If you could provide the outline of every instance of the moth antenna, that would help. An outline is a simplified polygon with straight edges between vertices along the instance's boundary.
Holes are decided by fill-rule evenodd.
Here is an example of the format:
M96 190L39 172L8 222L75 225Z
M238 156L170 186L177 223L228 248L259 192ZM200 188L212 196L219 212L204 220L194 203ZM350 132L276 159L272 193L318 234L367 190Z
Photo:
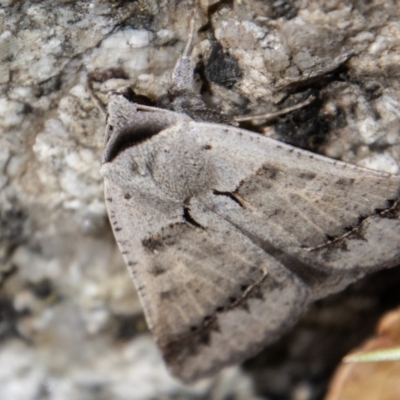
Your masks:
M197 12L195 7L193 7L192 14L190 21L189 31L186 45L184 50L182 56L180 56L175 66L172 76L173 89L178 91L185 90L191 90L193 81L194 60L192 58L189 54L191 48L194 35L195 25L196 20L197 16Z
M309 98L302 102L290 107L285 108L276 112L256 115L241 116L235 117L234 118L235 121L240 122L248 121L256 119L271 119L287 114L291 112L302 108L308 105L314 101L315 100L315 96L310 96Z

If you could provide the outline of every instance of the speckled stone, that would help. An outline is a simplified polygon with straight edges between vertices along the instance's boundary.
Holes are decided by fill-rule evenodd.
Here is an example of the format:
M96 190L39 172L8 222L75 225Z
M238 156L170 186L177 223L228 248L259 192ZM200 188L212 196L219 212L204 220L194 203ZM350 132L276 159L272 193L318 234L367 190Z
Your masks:
M154 98L166 92L175 61L185 46L191 7L185 2L146 0L129 2L112 0L80 1L53 0L28 1L0 0L0 23L0 399L26 400L147 399L161 398L214 399L317 399L326 384L328 373L337 361L322 345L311 354L310 347L326 328L348 304L348 297L338 298L336 307L325 306L325 314L316 307L290 336L268 350L266 361L256 360L247 364L247 373L236 367L193 387L185 387L169 375L151 338L147 333L139 302L110 230L105 210L99 169L104 137L105 116L99 107L99 101L106 104L108 92L129 84L140 94ZM222 111L236 115L264 113L292 104L313 94L318 100L310 107L266 124L262 121L254 122L258 131L304 148L367 167L398 173L400 162L399 130L400 114L399 70L400 58L399 5L382 0L359 2L293 0L270 2L247 0L224 2L201 0L197 28L204 27L195 39L192 53L198 62L198 86L203 85L205 100ZM379 312L378 300L381 293L369 296L376 316ZM340 332L331 347L346 340Z

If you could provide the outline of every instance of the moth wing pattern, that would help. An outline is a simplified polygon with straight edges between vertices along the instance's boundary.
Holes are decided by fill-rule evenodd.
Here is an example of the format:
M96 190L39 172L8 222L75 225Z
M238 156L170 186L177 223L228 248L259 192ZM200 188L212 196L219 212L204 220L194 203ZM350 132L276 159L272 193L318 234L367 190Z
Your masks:
M218 130L214 124L200 123L196 127L217 165L222 166L224 179L217 191L225 194L226 207L219 208L220 215L251 237L268 253L273 255L313 288L314 299L339 290L361 276L380 269L396 265L400 260L399 216L400 176L363 168L308 152L247 131L231 127ZM232 212L232 208L227 211L228 199L232 195L240 200L243 206Z
M196 122L173 112L149 108L144 112L121 96L115 95L110 99L107 143L102 168L107 208L116 239L133 278L145 311L147 322L172 372L187 383L209 375L224 366L243 361L277 338L293 325L312 301L342 288L368 272L394 265L400 261L399 177L368 170L322 157L238 128L217 124ZM137 124L127 129L114 123L118 113L112 109L124 111ZM140 132L140 126L147 126L147 136Z

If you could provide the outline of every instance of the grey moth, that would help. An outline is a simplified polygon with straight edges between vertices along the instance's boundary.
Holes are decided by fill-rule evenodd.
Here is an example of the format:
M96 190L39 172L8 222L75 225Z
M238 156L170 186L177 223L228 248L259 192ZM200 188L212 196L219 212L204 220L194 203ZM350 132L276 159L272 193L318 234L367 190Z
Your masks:
M192 382L252 356L288 330L313 301L338 291L368 273L400 263L400 177L362 168L304 151L232 125L232 119L207 108L197 94L192 91L193 60L184 54L178 61L173 74L173 87L155 106L145 105L126 91L110 94L105 145L102 162L106 205L114 234L140 297L148 325L172 373L186 382Z

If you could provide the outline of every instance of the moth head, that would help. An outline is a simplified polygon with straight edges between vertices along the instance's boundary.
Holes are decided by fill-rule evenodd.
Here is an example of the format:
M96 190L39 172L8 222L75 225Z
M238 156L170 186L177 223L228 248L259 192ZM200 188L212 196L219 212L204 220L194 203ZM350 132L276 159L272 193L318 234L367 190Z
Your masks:
M127 98L124 93L115 93L110 96L108 107L108 116L106 130L106 139L102 162L104 164L112 161L123 151L130 147L138 146L179 121L186 118L174 113L166 113L157 109L138 103L134 103ZM143 102L148 100L143 96L138 96L134 95L133 99Z
M167 122L166 124L158 123L161 121L153 121L150 119L142 119L140 123L128 124L123 128L115 132L112 125L107 125L107 133L110 137L104 150L102 163L112 162L119 154L128 148L137 146L159 133L170 126Z

